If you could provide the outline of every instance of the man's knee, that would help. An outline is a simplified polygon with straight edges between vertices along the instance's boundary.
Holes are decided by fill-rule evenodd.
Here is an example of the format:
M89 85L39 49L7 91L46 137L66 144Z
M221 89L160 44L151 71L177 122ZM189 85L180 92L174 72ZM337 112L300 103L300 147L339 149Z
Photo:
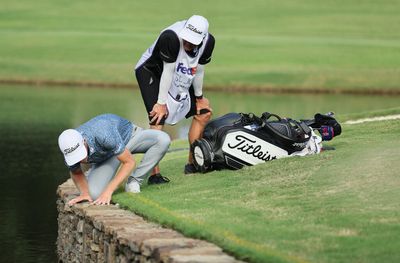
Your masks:
M204 125L208 123L207 122L211 119L211 114L212 116L211 112L208 112L203 114L197 115L195 115L194 118L202 124Z
M164 153L165 152L166 152L170 146L171 140L168 134L164 132L160 131L159 136L158 134L157 139L158 143L157 143Z
M95 187L89 187L89 194L93 201L94 201L101 195L102 191L102 190Z

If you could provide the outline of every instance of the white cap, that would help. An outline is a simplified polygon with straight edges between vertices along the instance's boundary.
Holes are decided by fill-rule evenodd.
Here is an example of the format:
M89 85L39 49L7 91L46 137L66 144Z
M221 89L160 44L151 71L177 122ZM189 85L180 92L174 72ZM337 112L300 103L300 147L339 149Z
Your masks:
M64 156L66 163L70 166L75 164L81 161L87 157L87 150L84 144L84 140L81 134L76 130L72 129L68 129L63 131L59 137L58 140L59 147Z
M183 29L180 31L179 36L183 39L195 45L199 45L207 35L208 31L209 24L206 18L203 17L198 15L194 15L188 19L185 24Z

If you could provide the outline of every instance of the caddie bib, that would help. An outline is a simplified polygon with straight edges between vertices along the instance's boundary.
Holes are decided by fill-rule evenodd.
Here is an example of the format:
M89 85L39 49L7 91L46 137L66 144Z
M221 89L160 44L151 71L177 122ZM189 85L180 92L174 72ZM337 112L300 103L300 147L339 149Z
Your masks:
M205 44L202 45L197 52L197 55L193 57L189 56L185 51L183 45L183 40L179 37L180 47L177 59L175 63L175 69L171 85L169 89L167 101L168 116L164 123L171 124L175 124L184 118L190 109L191 103L191 99L189 94L189 90L196 74L198 62L203 53L205 48ZM172 30L179 36L179 33L185 25L186 21L179 21L164 30ZM208 33L206 37L202 43L206 43L208 37Z
M191 102L189 91L195 77L198 64L198 62L204 51L208 38L208 33L203 41L203 45L199 49L194 57L189 56L185 51L183 45L183 41L179 36L179 32L185 27L186 20L182 21L179 21L161 31L161 33L167 30L171 30L175 32L179 40L179 52L175 63L175 67L171 85L169 88L167 100L168 116L165 123L173 125L183 119L190 110ZM139 61L136 66L136 68L143 64L148 59L151 57L158 39L148 48Z

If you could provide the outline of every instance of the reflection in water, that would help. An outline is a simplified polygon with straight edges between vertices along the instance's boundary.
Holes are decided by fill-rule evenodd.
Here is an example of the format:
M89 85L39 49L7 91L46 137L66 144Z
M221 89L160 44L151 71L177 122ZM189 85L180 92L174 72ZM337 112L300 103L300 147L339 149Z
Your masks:
M0 182L1 191L0 214L0 244L2 251L0 256L1 262L57 262L54 245L57 231L56 219L55 188L66 179L65 170L59 165L62 160L59 155L57 147L54 142L58 135L58 130L53 127L47 127L39 124L33 125L21 124L10 127L2 127L0 131L0 142L1 156L0 169L1 173Z
M103 89L19 87L0 87L0 214L0 243L1 249L0 262L57 262L55 242L57 235L56 187L69 178L57 145L57 139L60 132L67 128L75 127L99 114L109 112L120 115L147 129L147 120L142 100L139 91ZM267 111L294 118L307 118L318 112L336 111L338 117L343 114L360 112L400 106L398 97L359 97L344 95L301 95L235 94L205 92L206 96L210 99L214 113L214 118L229 112L251 112L258 114ZM190 121L189 119L175 126L166 129L172 138L186 138Z

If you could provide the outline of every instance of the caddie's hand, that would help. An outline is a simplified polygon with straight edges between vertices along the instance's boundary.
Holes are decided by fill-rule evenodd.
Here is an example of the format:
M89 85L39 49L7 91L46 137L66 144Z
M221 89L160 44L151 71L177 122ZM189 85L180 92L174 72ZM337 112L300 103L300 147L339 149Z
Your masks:
M203 97L200 99L196 99L196 103L197 115L203 114L205 109L206 110L210 112L212 112L212 109L210 107L209 100L207 98Z
M109 205L111 200L112 192L106 190L106 191L103 192L93 203L93 204L98 205Z
M92 202L92 199L89 194L83 194L79 195L79 196L72 199L68 202L68 205L71 206L77 203L79 203L83 201L87 201Z
M160 122L164 116L167 117L168 113L168 112L166 104L160 104L156 103L153 107L152 111L150 112L149 116L152 117L151 121L149 122L154 123L154 121L156 121L155 125L159 125Z

